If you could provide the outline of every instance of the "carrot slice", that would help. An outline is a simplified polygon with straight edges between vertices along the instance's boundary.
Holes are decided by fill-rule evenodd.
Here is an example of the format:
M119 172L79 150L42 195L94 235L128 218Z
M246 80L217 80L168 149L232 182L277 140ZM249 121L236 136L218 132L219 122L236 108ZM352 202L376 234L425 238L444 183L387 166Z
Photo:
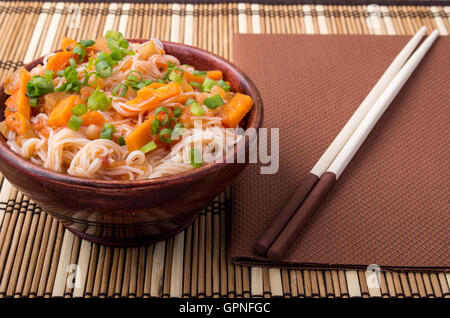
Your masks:
M140 107L149 111L154 109L163 101L181 94L181 88L179 84L175 82L171 82L156 89L151 88L155 83L141 89L137 93L137 97L127 102L128 105L133 105L142 104ZM148 101L145 103L143 102Z
M223 75L222 71L218 70L215 70L211 71L207 71L207 77L208 77L213 80L216 80L223 79Z
M250 96L241 93L237 93L226 105L224 105L221 111L222 122L223 126L228 127L236 127L239 123L250 110L253 105L253 101Z
M28 96L26 94L26 83L30 80L31 76L29 72L25 68L19 69L19 77L18 82L15 86L14 92L12 94L5 103L7 107L5 109L5 117L9 116L11 113L18 112L22 115L27 119L31 118L30 117L31 109Z
M46 70L52 70L56 72L63 69L69 65L70 63L69 59L73 57L73 55L71 51L62 51L64 52L59 52L54 55L54 56L50 57L48 61L46 66ZM56 76L56 74L53 75Z
M63 37L61 43L61 49L64 51L72 51L76 45L77 43L76 41L68 37L64 36Z
M84 102L78 95L72 95L68 97L58 102L58 103L51 113L48 119L48 125L52 127L61 127L66 126L72 114L72 110L73 106Z
M132 131L125 139L127 147L130 152L139 149L146 144L152 140L151 124L155 117L151 116Z
M105 120L103 116L97 111L90 111L81 116L80 116L82 120L82 126L88 126L92 124L99 126L102 126L105 122Z
M7 127L19 135L25 134L29 125L27 119L21 114L17 112L12 114L11 114L6 118L5 122Z

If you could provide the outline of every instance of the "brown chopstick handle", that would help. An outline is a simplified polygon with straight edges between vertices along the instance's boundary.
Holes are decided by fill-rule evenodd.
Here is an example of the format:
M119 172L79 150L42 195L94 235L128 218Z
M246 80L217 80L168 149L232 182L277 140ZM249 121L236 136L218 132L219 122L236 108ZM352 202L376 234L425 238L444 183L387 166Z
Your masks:
M274 260L279 260L287 251L292 243L307 223L309 219L325 197L336 181L336 175L331 172L325 172L320 179L314 188L303 202L289 222L267 251L267 258Z
M254 246L255 253L261 256L265 256L266 252L272 244L295 213L300 205L307 196L311 190L315 185L319 179L319 177L312 173L308 173L302 182L300 186L293 195L285 206L269 226L263 234L258 240Z

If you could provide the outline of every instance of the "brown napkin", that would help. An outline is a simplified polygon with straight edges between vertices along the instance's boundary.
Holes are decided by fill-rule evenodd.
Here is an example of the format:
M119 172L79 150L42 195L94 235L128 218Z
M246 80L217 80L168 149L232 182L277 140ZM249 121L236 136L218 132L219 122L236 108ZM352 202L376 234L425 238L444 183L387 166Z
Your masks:
M370 264L378 264L381 268L410 269L433 269L448 270L450 266L449 193L449 161L448 157L450 88L449 37L439 37L397 97L385 113L288 253L281 262L273 265L289 267L328 267L365 268ZM261 175L258 165L250 165L233 186L230 254L233 260L241 264L271 264L268 260L259 257L251 251L254 243L287 201L305 175L312 167L410 37L399 36L293 35L236 35L234 39L234 60L253 80L261 92L264 103L264 127L280 127L280 165L278 173L271 175Z

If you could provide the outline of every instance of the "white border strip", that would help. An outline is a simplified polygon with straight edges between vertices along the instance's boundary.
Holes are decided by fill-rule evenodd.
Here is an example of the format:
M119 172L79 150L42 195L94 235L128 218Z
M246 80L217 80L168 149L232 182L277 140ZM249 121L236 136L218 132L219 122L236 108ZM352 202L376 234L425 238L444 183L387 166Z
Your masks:
M193 18L194 10L194 6L191 4L187 4L185 8L186 13L185 18L184 42L184 44L191 45L193 45L193 34L194 16Z
M304 14L304 19L306 31L306 34L313 34L315 33L314 24L312 16L311 7L310 5L303 5L302 7Z
M432 6L431 5L430 10L433 16L438 30L440 35L448 35L448 32L446 27L437 7L436 6Z
M179 42L180 40L179 35L180 37L180 12L181 8L180 4L174 3L172 6L171 26L170 41L175 42Z

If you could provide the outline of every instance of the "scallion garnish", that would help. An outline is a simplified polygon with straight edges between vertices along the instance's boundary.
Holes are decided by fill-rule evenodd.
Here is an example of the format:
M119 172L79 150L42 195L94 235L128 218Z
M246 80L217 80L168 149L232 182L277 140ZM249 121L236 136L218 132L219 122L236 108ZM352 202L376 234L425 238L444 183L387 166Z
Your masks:
M26 93L28 97L37 97L54 91L54 87L52 82L46 78L38 75L34 75L27 83L26 86Z
M168 77L170 81L177 82L181 82L182 78L182 74L178 73L178 72L174 70L170 72L169 77Z
M202 116L204 113L205 112L202 106L197 102L193 102L190 106L190 112L196 116Z
M166 125L168 123L169 117L169 113L167 108L163 106L160 106L162 107L158 107L155 111L155 113L154 115L157 120L158 118L158 114L161 112L165 112L166 114L166 115L163 121L161 122L162 126Z
M192 148L190 151L190 157L191 165L195 168L201 167L203 164L202 159L202 155L200 151L196 148Z
M217 83L217 85L218 85L223 88L225 92L228 92L230 89L230 87L224 80L220 79L219 80Z
M99 138L102 139L107 139L111 140L114 133L112 128L104 128L103 130L102 128Z
M195 88L201 89L202 85L199 83L195 82L190 82L189 84L193 87L197 87Z
M182 111L181 107L177 107L173 109L174 116L177 118L178 118L182 115Z
M178 137L182 135L184 132L184 125L181 123L176 123L173 129L172 137L174 137L174 139L178 140Z
M111 129L114 134L116 131L115 127L114 125L110 123L106 123L104 126L105 129Z
M198 76L206 76L207 74L207 72L206 71L202 71L194 70L193 73L193 75Z
M77 116L80 116L86 113L87 112L87 108L86 105L81 103L76 105L72 108L72 113Z
M85 48L91 46L95 44L95 41L94 41L90 39L85 39L81 40L78 44L81 46Z
M107 62L103 60L99 60L96 64L96 71L99 77L104 78L109 77L112 73L112 68Z
M109 105L109 101L106 95L101 90L100 92L98 86L94 91L89 97L87 101L87 106L89 110L100 110L104 111L108 109Z
M159 136L160 140L164 142L165 143L171 143L172 141L171 137L172 133L172 129L166 128L165 128L160 131ZM165 137L165 135L169 135L169 137Z
M78 45L74 47L73 52L74 55L78 55L77 63L83 61L86 54L85 48L79 45Z
M185 105L188 106L195 102L196 102L195 99L190 98L186 101Z
M125 146L126 144L125 138L122 136L121 136L118 141L119 145L121 146Z
M166 84L166 82L162 79L157 79L157 83Z
M213 109L214 109L221 106L225 104L225 103L221 97L219 94L206 98L203 102L203 104L207 106L208 108Z
M72 115L67 125L70 128L76 131L78 131L82 124L82 119L79 117L75 115Z
M128 86L124 84L120 83L122 84L119 84L113 88L112 93L115 96L117 96L119 92L119 95L120 97L124 97L126 94L128 90Z
M217 82L207 77L205 77L205 79L202 85L201 86L201 90L204 92L210 92L213 86L217 84Z
M98 74L95 72L90 72L89 74L85 68L84 73L85 77L82 83L81 84L85 86L92 86L96 85L96 84L98 80ZM92 76L94 76L94 80L89 85L89 81Z
M160 125L160 122L156 119L152 121L151 126L151 130L153 135L156 135L158 133Z
M150 142L140 148L140 150L144 153L146 153L153 150L157 148L157 146L155 142L153 141Z
M38 102L38 98L40 97L29 97L29 103L31 107L36 107Z

